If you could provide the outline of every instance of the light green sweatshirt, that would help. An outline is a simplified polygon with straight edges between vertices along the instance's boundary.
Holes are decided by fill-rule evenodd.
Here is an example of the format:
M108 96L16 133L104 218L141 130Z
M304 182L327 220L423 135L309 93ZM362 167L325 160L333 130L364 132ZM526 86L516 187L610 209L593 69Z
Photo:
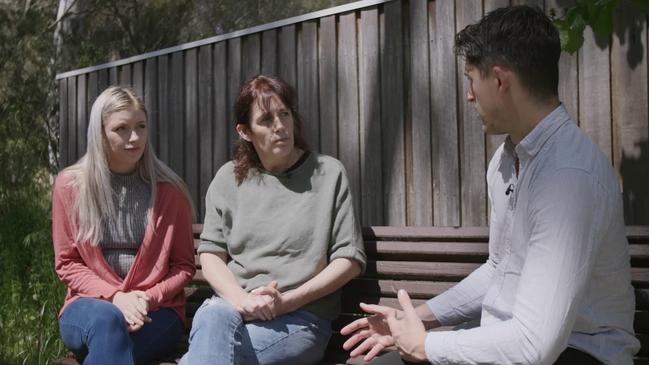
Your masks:
M249 291L277 279L280 292L296 288L320 272L335 258L348 258L358 261L364 271L366 260L359 223L355 217L350 189L345 170L341 162L331 157L311 152L301 164L288 172L276 173L265 171L255 171L238 186L234 176L234 164L229 162L219 169L207 192L205 221L198 252L227 253L232 258L227 265L245 291ZM340 311L340 291L306 305L303 309L310 311L325 319L335 319Z

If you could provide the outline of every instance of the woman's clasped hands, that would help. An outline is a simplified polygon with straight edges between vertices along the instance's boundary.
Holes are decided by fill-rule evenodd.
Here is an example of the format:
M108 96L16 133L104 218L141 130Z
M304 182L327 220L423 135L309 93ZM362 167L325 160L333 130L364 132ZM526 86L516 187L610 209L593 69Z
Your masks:
M143 327L145 323L151 322L151 319L148 315L149 306L148 304L149 298L145 292L137 290L134 291L126 292L117 291L110 301L122 312L127 323L129 332L133 332L137 331Z
M235 301L234 306L246 322L256 320L260 320L264 321L271 320L287 312L285 296L277 289L279 284L274 280L266 286L262 286L243 294Z

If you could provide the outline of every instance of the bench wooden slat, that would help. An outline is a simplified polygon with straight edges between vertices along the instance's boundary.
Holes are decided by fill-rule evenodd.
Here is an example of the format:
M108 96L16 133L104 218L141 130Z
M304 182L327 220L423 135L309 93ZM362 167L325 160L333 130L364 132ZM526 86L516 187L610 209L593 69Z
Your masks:
M467 241L486 242L488 239L488 227L416 227L374 226L372 227L362 227L363 237L367 240L375 240L418 241L431 241L435 240L450 241Z
M363 237L367 240L375 240L379 238L383 240L395 240L418 241L423 238L429 240L435 237L443 237L451 241L455 241L467 238L472 238L478 241L486 241L488 238L488 227L404 227L382 226L373 226L371 227L362 227ZM625 226L628 242L643 242L649 245L649 226ZM195 237L198 237L202 231L203 224L193 224L192 228Z
M379 259L420 261L465 262L477 262L481 263L486 261L488 254L488 244L483 242L455 242L433 241L410 242L408 241L365 241L365 252L369 258Z
M626 230L627 240L631 243L640 243L649 244L649 226L626 226Z
M480 266L476 263L457 263L435 262L416 262L410 261L406 262L400 261L368 261L365 276L377 276L407 278L414 279L414 278L430 280L453 280L458 281L465 277Z
M649 268L645 267L631 267L631 278L633 286L637 288L649 288Z
M361 278L353 280L343 288L343 295L364 294L371 294L383 296L389 296L396 297L398 289L403 289L407 291L412 298L429 299L447 290L456 284L456 282L434 281L423 281L415 280L411 281L403 280Z

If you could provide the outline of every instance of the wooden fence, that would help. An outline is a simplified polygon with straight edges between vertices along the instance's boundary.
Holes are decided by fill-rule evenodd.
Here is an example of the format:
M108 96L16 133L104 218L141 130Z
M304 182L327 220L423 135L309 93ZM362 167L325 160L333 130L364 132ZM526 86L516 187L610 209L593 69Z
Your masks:
M71 164L86 151L86 128L91 104L102 89L114 83L132 85L145 101L150 113L151 140L158 155L185 179L202 216L205 191L218 168L229 159L235 136L232 107L241 82L256 74L276 74L293 84L298 92L300 109L305 119L307 139L314 150L340 158L348 170L358 212L364 225L405 225L486 226L489 217L484 171L502 136L484 136L474 108L467 103L462 61L453 56L453 35L491 10L515 2L539 5L549 12L570 1L448 0L366 0L122 60L58 75L60 98L61 167ZM649 224L649 138L647 19L624 8L615 15L618 26L610 40L596 40L588 29L584 46L575 56L562 54L560 96L573 117L609 157L622 181L627 224Z

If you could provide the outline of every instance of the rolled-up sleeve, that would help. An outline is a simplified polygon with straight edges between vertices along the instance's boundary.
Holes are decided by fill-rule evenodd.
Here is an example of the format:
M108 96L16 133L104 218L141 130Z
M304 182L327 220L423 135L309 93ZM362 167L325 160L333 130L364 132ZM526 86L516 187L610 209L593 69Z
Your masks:
M328 253L330 262L337 258L346 258L351 259L359 263L361 267L361 271L364 272L366 267L366 258L360 225L355 215L352 197L347 177L345 172L341 165L342 169L337 182L336 193L336 199L333 211L334 216L330 243Z

